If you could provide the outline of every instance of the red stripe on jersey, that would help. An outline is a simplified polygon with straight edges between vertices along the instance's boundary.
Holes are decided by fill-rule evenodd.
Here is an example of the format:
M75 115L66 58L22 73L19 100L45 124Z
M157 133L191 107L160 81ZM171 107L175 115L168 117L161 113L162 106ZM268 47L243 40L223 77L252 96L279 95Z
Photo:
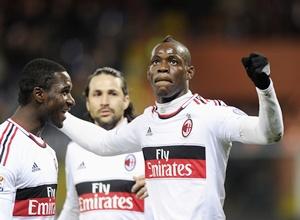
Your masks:
M9 154L10 148L12 141L14 138L18 129L16 126L11 137L8 144L7 149L6 155L4 161L3 165L5 166L6 164L7 159Z
M201 103L197 98L197 96L194 100L195 103L196 101L196 104L201 104Z
M158 108L156 107L157 108L153 111L157 113L159 118L162 119L168 119L176 115L180 112L194 100L198 95L199 94L195 94L185 102L175 111L171 113L165 114L161 114L155 110Z
M5 134L8 129L8 128L11 124L12 123L8 123L4 131L1 136L0 141L0 145L2 142L2 140Z
M47 145L45 141L41 140L42 141L37 140L36 136L32 134L29 132L28 132L21 126L17 123L11 119L8 119L9 122L13 124L17 127L18 127L21 132L22 132L33 141L40 147L45 148L46 148Z
M14 209L13 212L13 216L54 216L55 214L56 207L55 202L55 198L36 198L32 199L24 200L19 200L15 201Z
M120 192L111 192L107 193L91 193L83 194L78 198L79 202L80 212L86 212L96 210L122 210L131 211L144 212L144 200L136 198L136 195L132 193Z
M12 132L12 130L14 126L12 123L8 123L8 124L5 129L1 136L0 141L0 164L4 165L3 160L4 162L5 155L7 151L7 147L6 149L7 144L6 144Z
M167 160L146 160L145 163L145 174L146 178L206 178L206 161L204 160L186 159L169 159Z

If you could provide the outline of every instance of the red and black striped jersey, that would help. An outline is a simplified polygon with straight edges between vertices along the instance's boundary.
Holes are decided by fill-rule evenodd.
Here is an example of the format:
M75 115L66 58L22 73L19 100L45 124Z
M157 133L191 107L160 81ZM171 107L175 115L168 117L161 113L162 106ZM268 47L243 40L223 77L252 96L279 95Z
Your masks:
M12 120L9 119L0 125L0 203L5 205L6 209L0 209L0 219L19 219L50 220L54 219L56 208L55 203L55 199L57 184L57 162L56 155L53 149L48 146L42 139L28 132Z

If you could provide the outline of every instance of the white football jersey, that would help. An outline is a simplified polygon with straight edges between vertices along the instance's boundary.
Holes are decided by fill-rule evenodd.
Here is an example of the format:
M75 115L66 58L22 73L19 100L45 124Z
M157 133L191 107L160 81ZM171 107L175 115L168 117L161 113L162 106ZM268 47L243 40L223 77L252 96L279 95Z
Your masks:
M40 138L28 132L10 119L0 125L0 211L0 219L12 219L16 220L20 219L37 220L54 220L56 208L55 201L57 182L57 177L58 167L55 151L50 147Z
M102 157L88 151L73 142L68 145L66 156L67 195L67 197L62 211L59 220L71 220L75 219L86 220L96 219L119 220L145 220L145 215L144 200L147 204L147 199L139 199L130 191L135 182L132 176L137 176L144 175L144 161L142 152L131 153L108 157ZM147 208L147 212L151 211ZM125 119L124 122L128 123Z
M146 183L149 194L149 199L155 220L225 220L223 206L225 195L224 183L228 158L233 141L251 144L268 144L280 139L283 131L282 113L272 83L267 90L257 90L260 104L259 116L249 116L235 107L226 106L221 100L207 100L190 92L168 103L161 104L157 103L154 107L147 108L144 113L127 125L122 127L115 132L107 132L90 123L85 122L68 114L62 131L82 146L100 155L112 155L137 151L141 148L144 154ZM80 127L86 131L85 135L80 135L76 127ZM121 144L124 148L118 148Z
M140 135L145 161L145 170L149 195L160 195L159 197L151 196L150 199L155 213L155 219L165 220L168 219L177 220L188 219L203 220L201 219L210 220L225 219L222 206L224 201L225 195L223 184L225 179L225 172L231 144L230 140L226 137L224 129L224 120L230 120L234 121L242 115L234 113L234 108L226 106L223 102L216 100L206 100L195 94L174 109L159 109L166 114L162 114L158 113L157 106L147 109L143 115L144 126L138 130L143 131ZM234 127L227 127L229 133L233 134L239 130ZM161 105L160 108L165 108L165 105Z

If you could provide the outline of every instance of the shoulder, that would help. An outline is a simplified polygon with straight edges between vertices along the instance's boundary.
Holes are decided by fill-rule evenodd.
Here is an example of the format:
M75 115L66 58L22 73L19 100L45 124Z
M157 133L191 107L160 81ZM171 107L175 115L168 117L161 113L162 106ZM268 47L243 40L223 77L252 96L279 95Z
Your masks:
M190 105L194 112L198 113L202 112L204 114L214 115L220 113L222 114L223 111L227 111L228 107L224 101L217 99L210 99L202 98L204 97L197 95L193 100L191 105Z
M247 115L246 113L236 107L227 105L224 101L217 99L208 99L204 98L201 96L197 96L194 100L194 106L197 106L193 109L196 109L197 112L198 107L201 108L201 112L203 110L208 114L216 116L220 116L221 118L226 117L231 115L234 116L240 115L239 116L245 115L243 116Z
M145 115L143 116L151 114L155 111L155 106L149 106L145 108L143 114L140 116L142 116Z
M202 97L202 96L199 95L195 97L194 100L195 103L202 106L227 106L225 102L221 100L217 99L207 99Z
M19 163L21 163L21 159L25 157L23 155L28 153L28 142L27 138L29 138L17 129L19 128L12 123L6 121L6 122L1 124L0 131L0 148L1 152L0 157L0 164L4 166L7 166Z
M1 145L5 145L6 144L11 143L12 140L15 139L18 129L18 128L15 124L8 121L4 121L0 126L0 141Z
M56 157L56 152L52 147L47 144L47 147L46 148L52 155Z

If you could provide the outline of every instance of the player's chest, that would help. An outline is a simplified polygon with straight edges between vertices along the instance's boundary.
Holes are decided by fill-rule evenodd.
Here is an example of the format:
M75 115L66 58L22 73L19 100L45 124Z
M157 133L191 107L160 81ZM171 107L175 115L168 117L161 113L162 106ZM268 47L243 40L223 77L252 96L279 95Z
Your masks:
M154 118L146 122L140 132L143 147L159 145L180 144L190 144L199 143L204 144L208 142L211 138L213 128L211 123L204 117L205 115L191 113L189 112L185 112L168 119L164 119Z
M71 170L73 178L75 184L78 183L93 180L123 179L131 179L135 176L142 175L144 172L144 163L143 156L141 152L135 153L126 154L110 157L101 157L94 155L91 156L90 154L83 155L82 154L80 158L73 162Z
M56 155L52 152L45 149L39 149L35 150L30 150L25 153L21 158L22 162L20 165L20 172L18 176L17 184L19 185L18 189L19 188L29 187L33 185L39 185L45 183L57 183L58 165Z

